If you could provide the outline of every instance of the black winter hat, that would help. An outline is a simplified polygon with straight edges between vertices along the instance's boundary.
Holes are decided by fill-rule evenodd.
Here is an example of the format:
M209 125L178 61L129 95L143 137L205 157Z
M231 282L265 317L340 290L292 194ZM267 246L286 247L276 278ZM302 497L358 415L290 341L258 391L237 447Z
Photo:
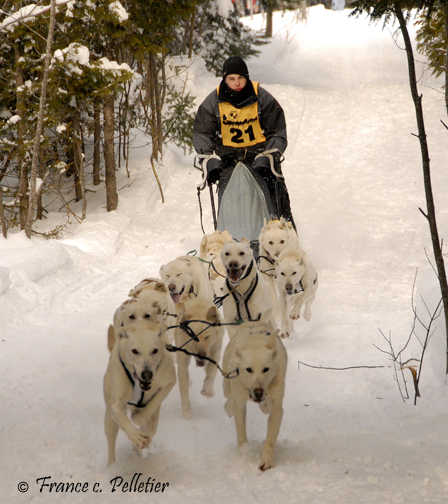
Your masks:
M228 75L233 74L240 75L248 79L249 75L248 69L246 64L242 58L238 56L231 56L224 62L223 67L223 79L225 79Z

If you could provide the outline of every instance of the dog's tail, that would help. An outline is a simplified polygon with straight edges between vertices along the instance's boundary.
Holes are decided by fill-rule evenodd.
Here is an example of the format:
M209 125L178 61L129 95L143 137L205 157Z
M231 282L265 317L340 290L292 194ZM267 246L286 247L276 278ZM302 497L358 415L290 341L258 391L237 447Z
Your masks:
M115 342L115 333L113 325L110 325L108 329L108 339L107 344L109 352L112 352Z

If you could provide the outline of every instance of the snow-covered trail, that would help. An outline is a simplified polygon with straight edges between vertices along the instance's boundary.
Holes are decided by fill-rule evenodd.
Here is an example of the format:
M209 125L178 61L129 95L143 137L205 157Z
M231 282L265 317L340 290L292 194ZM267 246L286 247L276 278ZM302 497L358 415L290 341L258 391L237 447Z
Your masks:
M398 78L401 58L381 35L367 37L366 25L352 36L359 51L354 59L352 48L344 37L335 45L319 45L323 31L335 26L335 15L348 35L354 21L318 8L316 23L297 27L297 45L293 41L285 48L282 38L263 48L262 58L249 62L251 72L279 99L287 116L289 141L284 170L301 241L319 271L319 289L310 323L296 321L296 334L285 342L289 358L283 421L276 453L277 467L263 474L256 468L267 421L254 405L249 406L248 430L251 441L241 456L237 451L233 421L224 414L221 378L217 378L213 400L199 395L203 371L192 369L193 420L182 420L177 386L163 404L160 426L147 458L138 459L122 432L117 443L117 463L107 470L102 380L107 364L106 331L117 306L126 298L130 289L144 277L157 276L160 265L199 247L201 236L196 190L200 173L192 167L192 157L171 149L164 158L165 168L160 170L166 201L162 205L145 151L136 149L131 168L131 185L119 191L120 203L117 212L106 213L101 199L91 196L87 222L68 228L60 241L26 240L21 234L0 242L0 287L6 277L13 283L0 294L2 367L0 429L0 486L8 504L31 502L47 504L51 498L70 503L140 502L149 498L156 502L183 504L324 503L446 503L448 496L447 461L447 388L428 372L417 407L402 403L390 368L332 371L298 367L298 361L325 366L389 365L389 360L372 345L384 346L378 328L403 338L409 334L411 292L416 267L430 271L423 248L430 248L429 234L418 207L424 205L417 139L411 136L416 127L405 77ZM437 198L446 193L448 187L443 170L444 138L438 124L442 112L436 91L424 88ZM167 494L110 493L110 480L118 475L129 481L136 472L171 484ZM53 481L100 483L103 492L54 496L39 492L35 479L50 475ZM193 81L203 98L214 85L214 78ZM210 206L203 192L204 226L209 233L212 229ZM448 213L441 207L440 229L448 229ZM19 481L28 481L31 490L23 495L17 491ZM383 57L376 66L363 56L372 52ZM121 170L120 187L129 184ZM273 61L274 69L262 66L265 60Z

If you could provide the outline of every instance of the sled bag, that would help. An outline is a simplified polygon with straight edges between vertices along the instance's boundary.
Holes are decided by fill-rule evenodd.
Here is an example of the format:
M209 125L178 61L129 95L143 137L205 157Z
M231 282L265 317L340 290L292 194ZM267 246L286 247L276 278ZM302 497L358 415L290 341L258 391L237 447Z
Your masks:
M248 238L250 241L257 240L264 224L264 219L270 220L271 212L269 209L272 205L268 205L264 192L257 181L254 175L243 163L239 162L234 168L228 181L225 182L225 187L220 198L218 213L217 229L221 231L227 230L235 239L240 240L244 237Z

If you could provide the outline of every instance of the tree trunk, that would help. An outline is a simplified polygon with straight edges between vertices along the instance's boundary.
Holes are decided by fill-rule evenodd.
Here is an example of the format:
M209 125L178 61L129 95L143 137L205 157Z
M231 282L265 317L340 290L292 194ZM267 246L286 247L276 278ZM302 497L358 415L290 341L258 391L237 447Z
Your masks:
M82 137L81 122L79 110L76 110L73 114L72 118L74 151L74 161L77 183L77 201L82 200L82 220L86 219L86 210L87 206L85 190L84 165L84 159L82 145ZM78 189L81 197L78 200Z
M37 183L38 165L40 146L42 135L45 112L47 88L52 46L54 32L56 7L55 6L55 0L51 0L49 27L46 46L46 51L44 63L44 69L42 77L41 92L39 104L39 108L37 126L34 142L29 187L30 198L26 224L25 229L25 233L29 239L31 236L32 224L33 224L38 196ZM43 182L39 189L39 193L42 188Z
M418 92L414 58L412 46L403 12L397 0L394 4L395 13L399 22L401 31L404 39L408 63L409 77L411 92L415 107L418 130L418 135L421 150L427 211L425 215L429 224L438 278L444 307L446 336L447 338L446 357L446 372L448 375L448 286L442 250L437 227L434 199L433 198L430 169L430 160L424 123L422 103L422 97Z
M15 44L16 84L16 107L17 113L21 118L18 125L17 150L17 160L19 181L17 198L19 202L19 217L20 229L25 230L29 204L27 167L24 158L24 148L25 124L26 108L24 94L24 83L23 70L20 66L19 60L21 56L18 44Z
M2 233L5 239L6 237L7 239L7 227L4 215L3 199L3 195L0 187L0 220L2 229Z
M114 98L112 94L104 100L103 108L104 124L104 158L105 164L106 186L107 211L112 211L116 209L118 205L118 197L116 181L116 175L114 149Z
M448 115L448 4L446 4L444 10L445 39L447 44L445 50L446 50L445 63L445 104Z
M95 99L94 104L94 141L93 164L93 184L96 186L100 184L100 170L101 154L100 150L101 134L101 105L99 100Z
M273 34L273 11L270 5L267 9L266 14L266 24L265 37L268 38L272 38Z

